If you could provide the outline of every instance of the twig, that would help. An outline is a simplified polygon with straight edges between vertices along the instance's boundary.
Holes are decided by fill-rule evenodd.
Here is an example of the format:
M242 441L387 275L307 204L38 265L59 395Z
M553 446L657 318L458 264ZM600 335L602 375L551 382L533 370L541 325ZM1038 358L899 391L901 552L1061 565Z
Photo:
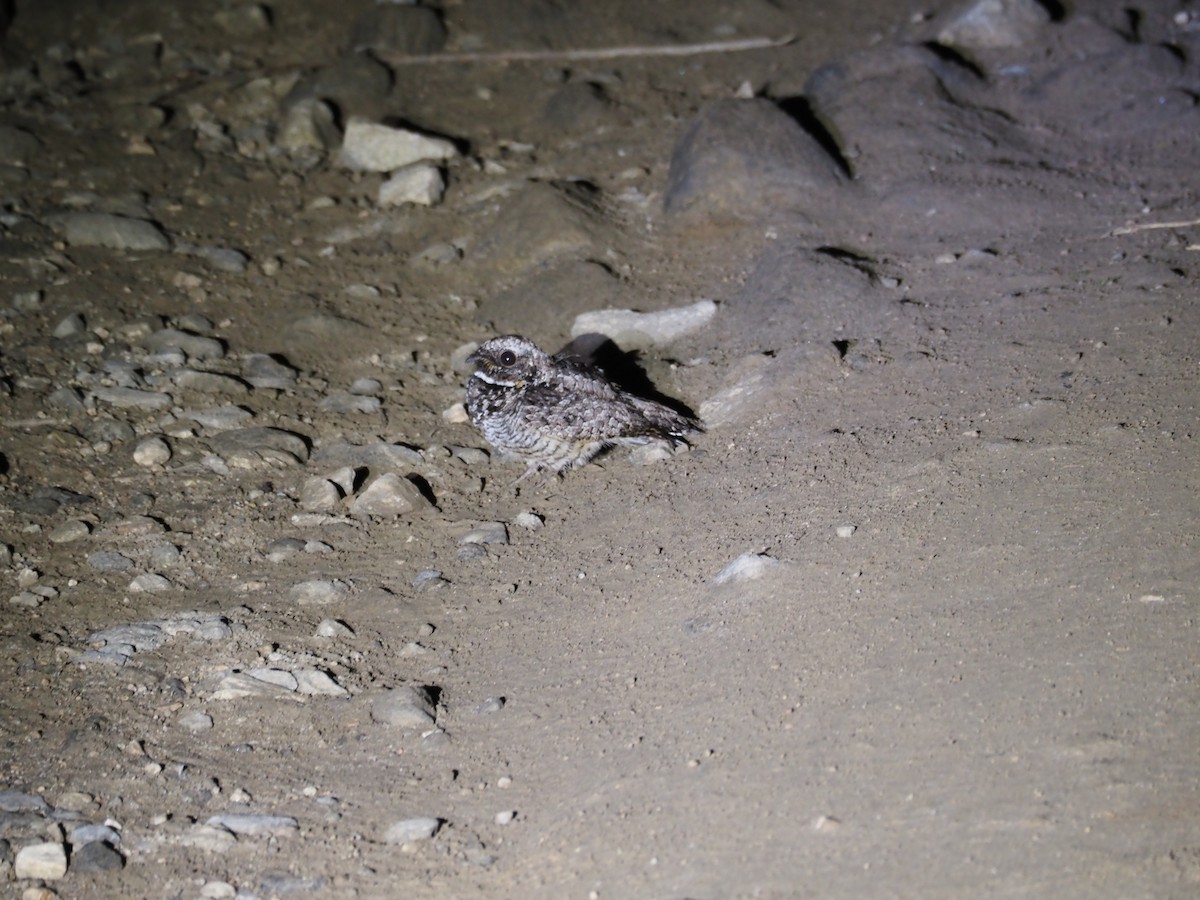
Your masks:
M1193 226L1200 225L1200 218L1195 220L1154 223L1135 224L1114 229L1110 234L1116 236L1131 234L1149 230L1170 229L1184 228Z
M778 38L759 37L736 40L691 44L652 46L633 46L585 49L447 53L443 54L379 54L380 60L393 65L419 65L465 63L504 63L518 61L557 61L602 60L633 57L665 57L734 52L783 47L795 41L795 34Z

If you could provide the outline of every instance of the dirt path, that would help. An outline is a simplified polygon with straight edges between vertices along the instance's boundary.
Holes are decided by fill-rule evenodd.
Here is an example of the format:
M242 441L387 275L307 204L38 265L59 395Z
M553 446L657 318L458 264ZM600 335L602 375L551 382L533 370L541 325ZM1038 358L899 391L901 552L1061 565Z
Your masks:
M1015 1L981 26L957 5L448 2L437 10L360 2L20 4L5 36L0 174L0 541L8 590L0 610L0 869L11 897L1192 897L1200 888L1200 720L1195 669L1200 497L1197 260L1200 17L1176 2L1100 3L1054 15ZM608 326L634 375L704 416L707 432L677 454L617 452L544 487L507 487L522 469L496 457L461 415L467 351L495 333L518 332L555 351L582 313L621 307L651 313L691 307L699 319L678 336ZM340 145L351 120L450 140L413 170L429 205L380 201L396 165L355 164ZM405 64L401 56L680 45L790 36L785 46L688 56Z

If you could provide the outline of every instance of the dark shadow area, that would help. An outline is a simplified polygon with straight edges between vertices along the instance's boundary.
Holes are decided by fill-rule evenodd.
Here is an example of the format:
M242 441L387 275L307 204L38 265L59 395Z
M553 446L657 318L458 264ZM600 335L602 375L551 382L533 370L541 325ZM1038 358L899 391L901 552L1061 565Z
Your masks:
M843 153L841 143L833 130L814 108L808 98L803 96L779 99L777 106L797 123L805 132L809 134L836 163L843 175L852 180L855 175L852 165Z
M698 420L696 413L682 402L658 391L638 362L639 351L624 351L608 336L597 333L588 333L575 338L555 354L555 359L569 359L581 365L600 370L610 382L622 390L641 398L654 401L684 415Z

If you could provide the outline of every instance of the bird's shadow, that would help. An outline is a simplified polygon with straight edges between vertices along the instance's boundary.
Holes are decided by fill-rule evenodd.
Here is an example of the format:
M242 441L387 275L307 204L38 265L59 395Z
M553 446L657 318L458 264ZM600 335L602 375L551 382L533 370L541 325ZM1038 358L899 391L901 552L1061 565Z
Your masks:
M586 333L573 339L555 354L555 359L568 359L585 366L599 370L614 385L622 390L641 398L654 401L698 422L699 418L694 411L681 401L659 392L638 361L640 353L636 350L624 351L609 337L600 333Z

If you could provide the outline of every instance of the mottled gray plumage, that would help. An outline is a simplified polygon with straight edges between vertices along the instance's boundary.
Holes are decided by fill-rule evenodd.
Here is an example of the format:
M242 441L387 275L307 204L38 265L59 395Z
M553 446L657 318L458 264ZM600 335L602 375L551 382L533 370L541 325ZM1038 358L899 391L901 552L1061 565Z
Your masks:
M563 355L551 357L522 336L508 335L486 341L467 359L478 366L467 384L466 408L471 420L491 445L503 454L525 461L529 467L517 482L543 469L555 475L586 463L607 446L644 444L654 439L686 444L685 435L700 430L699 422L662 404L629 393L613 385L601 372Z

